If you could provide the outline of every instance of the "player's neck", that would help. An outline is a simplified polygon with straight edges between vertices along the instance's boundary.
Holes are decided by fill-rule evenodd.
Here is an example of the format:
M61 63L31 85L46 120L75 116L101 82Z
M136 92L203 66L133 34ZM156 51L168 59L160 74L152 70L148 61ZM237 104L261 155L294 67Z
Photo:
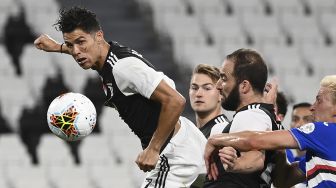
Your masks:
M259 94L254 93L250 95L245 95L241 97L241 100L236 111L237 111L243 107L253 103L262 103L263 101L263 99L261 95Z
M108 42L104 41L101 45L100 57L102 57L99 60L98 65L99 63L98 70L102 70L103 67L106 59L107 58L110 47L110 44Z
M216 117L222 114L222 111L220 107L219 109L217 109L211 112L205 112L201 113L201 112L196 113L196 124L198 128L201 128L202 127L211 120Z

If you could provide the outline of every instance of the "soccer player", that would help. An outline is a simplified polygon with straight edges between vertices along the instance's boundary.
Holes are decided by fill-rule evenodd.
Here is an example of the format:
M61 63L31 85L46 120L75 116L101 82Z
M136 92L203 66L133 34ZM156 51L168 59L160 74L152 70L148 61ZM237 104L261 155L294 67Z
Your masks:
M216 84L220 77L220 73L218 68L214 66L203 64L199 64L194 69L190 83L189 93L189 97L192 109L195 113L196 121L197 126L207 138L211 135L221 133L228 123L229 121L223 113L222 109L221 104L222 97L216 87Z
M321 81L319 90L314 103L311 108L314 120L314 123L308 123L298 128L291 128L290 130L268 131L254 131L248 131L230 134L220 134L210 137L207 143L205 154L207 169L211 163L211 157L215 152L215 147L231 146L241 151L258 150L269 150L289 148L293 148L307 151L305 158L306 173L305 175L308 187L320 188L331 187L336 187L336 140L335 136L336 128L336 75L325 76ZM288 176L284 177L285 181L289 182L293 185L298 182L299 175L293 176L289 170L288 172ZM211 172L212 176L216 176L216 174Z
M206 139L193 123L187 119L180 116L185 104L185 99L175 90L174 82L161 72L156 71L153 66L138 53L130 48L119 45L116 41L108 42L104 39L104 35L94 13L84 8L74 7L70 9L61 11L59 19L56 24L63 35L64 43L60 44L46 35L42 35L34 41L35 46L39 49L49 52L56 52L70 54L82 69L92 69L96 70L101 78L106 96L106 100L105 105L116 109L122 118L133 132L138 136L144 149L137 157L136 162L140 169L148 173L142 187L188 187L196 178L201 168L204 168L204 161L202 157L204 150Z
M223 113L222 109L221 104L222 97L216 87L216 84L220 77L220 72L218 68L214 66L204 64L200 64L195 67L192 75L190 83L189 93L189 97L192 108L195 113L197 127L200 129L207 139L211 135L222 133L223 129L228 125L229 121ZM202 174L192 185L193 188L200 187L204 187L204 180L209 181L214 181L212 180L204 179L205 175ZM223 168L222 165L217 168Z
M291 128L296 128L308 123L312 122L313 120L313 118L311 110L310 110L312 105L310 103L304 102L303 103L299 103L294 105L293 107L291 121Z
M253 131L262 131L278 129L276 122L273 105L264 103L264 91L266 84L268 74L266 65L262 57L255 51L247 49L240 49L227 56L220 70L220 78L217 84L217 88L220 92L223 98L222 106L224 109L236 112L232 121L222 132L227 133L231 133L249 130ZM252 187L270 186L270 173L271 169L270 160L272 153L261 151L257 151L241 152L238 158L226 158L226 155L231 156L227 154L220 148L216 148L217 155L211 157L211 164L217 167L221 166L221 162L218 158L218 152L220 152L220 159L227 159L228 167L225 172L222 168L216 168L216 176L211 176L212 172L209 172L209 180L216 180L205 185L207 187Z

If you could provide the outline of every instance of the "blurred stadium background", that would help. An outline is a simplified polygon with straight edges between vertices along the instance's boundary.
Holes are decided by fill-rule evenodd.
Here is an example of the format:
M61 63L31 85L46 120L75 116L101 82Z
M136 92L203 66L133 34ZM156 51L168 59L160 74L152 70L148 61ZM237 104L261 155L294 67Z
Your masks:
M94 71L83 71L73 61L71 57L63 54L44 53L35 49L32 42L40 34L45 33L62 42L62 35L51 26L56 21L59 8L77 5L84 6L96 12L104 31L106 39L115 40L124 45L129 46L141 53L159 69L175 80L178 89L188 100L188 90L191 71L196 64L205 63L220 66L225 55L239 48L253 48L260 52L266 60L270 70L270 77L278 77L280 90L284 92L289 101L289 109L284 126L288 126L292 105L297 102L313 102L319 81L324 75L336 73L336 0L108 0L0 0L0 158L0 188L61 188L65 187L102 188L120 187L127 188L139 187L144 175L137 167L134 161L141 148L138 140L128 129L114 110L102 106L104 98L97 75ZM46 113L49 104L53 98L67 91L79 92L86 95L95 103L99 117L97 127L92 135L80 142L66 143L50 133L47 126ZM183 115L194 121L194 116L188 104Z

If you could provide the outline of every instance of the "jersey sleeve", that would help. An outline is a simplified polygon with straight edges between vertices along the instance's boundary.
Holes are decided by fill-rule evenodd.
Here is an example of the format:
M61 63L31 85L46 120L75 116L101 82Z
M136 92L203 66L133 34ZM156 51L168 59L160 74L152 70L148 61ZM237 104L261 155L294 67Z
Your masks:
M270 117L263 111L259 109L255 109L253 110L248 110L242 111L236 114L232 122L231 128L230 129L230 133L245 131L261 131L272 130L272 122Z
M322 122L317 122L319 123L309 123L302 126L298 128L293 128L289 130L297 142L299 146L300 150L309 150L318 151L322 148L327 146L324 146L324 141L321 135L325 135L321 132L323 132L323 126L327 126Z
M221 134L222 133L224 128L228 125L228 122L224 122L222 123L218 123L213 126L210 133L210 136L217 134Z
M145 97L149 99L152 94L156 88L162 80L166 81L171 87L175 89L175 85L174 82L161 72L156 71L138 58L134 57L125 57L127 58L120 59L117 64L113 68L113 72L116 83L119 89L122 93L126 95L130 95L138 93Z
M299 164L299 169L304 173L306 173L306 157L304 156L302 156L298 158Z

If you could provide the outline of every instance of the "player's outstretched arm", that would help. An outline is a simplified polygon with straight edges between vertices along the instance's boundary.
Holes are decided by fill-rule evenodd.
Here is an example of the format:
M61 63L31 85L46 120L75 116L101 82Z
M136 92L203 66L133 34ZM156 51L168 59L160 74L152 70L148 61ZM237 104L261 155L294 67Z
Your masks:
M281 130L277 131L246 131L234 133L229 133L231 134L224 133L211 136L208 140L213 146L219 147L230 146L241 151L260 150L270 150L290 148L299 148L298 144L294 138L289 131L285 130Z
M228 134L228 133L217 134L209 137L206 146L204 156L205 161L209 178L212 179L216 179L218 175L218 170L214 165L213 156L217 154L218 156L218 149L226 146L230 146L240 151L263 150L269 150L289 148L297 148L299 147L296 141L293 137L289 131L244 131L242 132L232 133Z
M64 53L69 54L69 51L67 47L64 43L62 44L56 41L52 38L49 36L45 34L41 34L34 42L34 44L36 48L47 52L53 52Z
M152 137L152 138L148 146L144 151L140 153L136 161L140 169L144 171L149 171L155 168L155 166L159 158L159 155L161 148L164 144L173 130L184 108L185 104L185 99L175 90L164 81L162 80L156 88L152 95L151 95L150 99L156 101L161 104L161 109L159 118L158 122L158 126Z

